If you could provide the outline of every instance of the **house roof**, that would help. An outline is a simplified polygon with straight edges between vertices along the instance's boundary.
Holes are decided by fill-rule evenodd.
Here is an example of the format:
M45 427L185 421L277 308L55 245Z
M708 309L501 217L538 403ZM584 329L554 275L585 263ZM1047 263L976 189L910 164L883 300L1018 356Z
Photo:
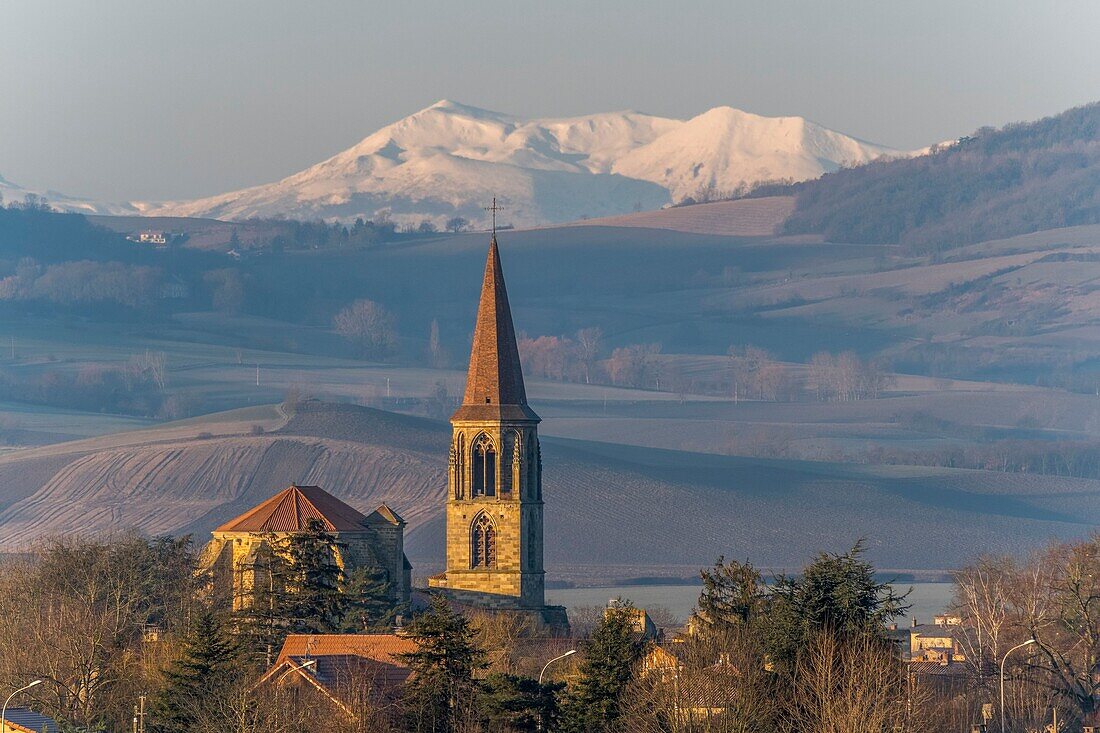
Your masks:
M57 723L51 718L26 708L8 708L5 717L5 727L14 730L21 730L30 733L57 733L58 729Z
M368 518L357 510L319 487L291 485L291 486L246 512L218 527L215 532L299 532L306 529L311 518L320 520L328 532L363 531Z
M922 625L913 626L909 628L910 633L920 635L927 637L937 637L946 638L955 636L964 627L956 626L949 626L933 624L920 624Z
M500 260L495 233L491 240L484 275L463 402L452 419L457 420L492 420L507 419L538 420L538 416L528 407L516 338Z
M962 677L970 675L974 672L968 664L955 662L946 664L936 661L914 661L909 663L909 669L912 674L919 676L954 677Z
M288 635L278 656L277 662L290 657L316 658L337 655L351 655L388 663L403 664L398 656L416 651L417 645L415 641L408 637L395 634L376 633L374 634L294 634Z
M274 665L257 684L284 679L284 675L295 674L321 690L339 703L341 696L341 686L353 682L369 681L372 689L381 694L388 694L405 683L411 675L411 670L400 657L418 649L416 642L410 638L393 634L333 634L329 635L291 635L287 637Z
M705 669L683 674L679 679L680 704L687 709L725 709L734 697L737 680L741 673L731 665L714 665Z

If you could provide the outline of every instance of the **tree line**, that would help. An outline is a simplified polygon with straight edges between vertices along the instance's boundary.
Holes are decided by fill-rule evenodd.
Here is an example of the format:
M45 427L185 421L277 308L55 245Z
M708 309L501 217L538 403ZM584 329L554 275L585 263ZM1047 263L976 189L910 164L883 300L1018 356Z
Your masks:
M880 160L828 174L819 179L791 185L762 186L748 195L796 195L796 209L784 225L785 233L822 233L829 241L908 245L915 252L932 252L965 244L1053 228L1100 223L1100 180L1095 173L1100 164L1100 148L1094 143L1100 134L1100 104L1091 104L1031 123L1010 124L1000 129L982 128L971 135L918 157Z
M147 730L169 733L200 731L684 731L721 731L874 733L967 730L999 696L999 663L1006 665L1006 733L1043 728L1053 707L1071 731L1100 708L1100 607L1100 536L1077 542L1055 542L1025 557L983 556L954 573L953 632L965 684L944 686L906 663L893 622L907 611L906 597L880 579L858 543L850 552L818 554L797 574L765 578L751 562L720 559L703 571L695 613L681 634L658 645L645 635L637 608L625 600L611 605L571 639L547 639L510 614L460 613L440 596L414 615L403 631L416 644L400 658L414 674L392 699L370 694L378 680L350 678L341 683L354 715L345 715L256 683L286 633L321 634L391 628L398 610L386 597L384 577L347 578L332 559L336 541L315 524L286 540L285 555L256 559L270 593L247 612L229 610L210 594L189 538L145 538L135 535L47 539L28 553L0 562L0 683L10 688L43 679L29 694L31 707L59 720L62 730L116 730L128 728L139 696L147 696ZM540 680L544 662L570 648L579 650Z

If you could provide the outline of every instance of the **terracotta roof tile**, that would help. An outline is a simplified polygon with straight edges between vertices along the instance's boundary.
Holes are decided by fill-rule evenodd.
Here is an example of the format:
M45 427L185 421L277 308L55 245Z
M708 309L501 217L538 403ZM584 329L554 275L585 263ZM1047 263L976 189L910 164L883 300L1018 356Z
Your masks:
M514 328L495 235L490 243L476 322L463 404L454 415L454 420L507 419L537 420L538 416L528 407Z
M299 532L306 529L311 518L321 520L327 531L363 531L367 517L355 509L317 486L301 486L293 485L254 508L218 527L215 532Z
M377 634L294 634L288 635L278 656L277 664L290 657L317 658L331 656L354 656L390 664L405 665L398 656L416 651L417 645L413 639L395 634Z

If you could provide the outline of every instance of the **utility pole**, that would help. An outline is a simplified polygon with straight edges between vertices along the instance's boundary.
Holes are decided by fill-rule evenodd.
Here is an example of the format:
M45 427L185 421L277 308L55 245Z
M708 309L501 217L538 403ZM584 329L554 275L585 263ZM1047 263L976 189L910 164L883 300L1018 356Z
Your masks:
M260 386L260 366L257 361L255 371L255 384L257 387Z
M133 733L144 733L144 719L145 715L144 708L146 696L144 693L139 696L139 702L134 707L134 714L132 724Z
M389 398L391 397L390 377L386 377L386 397Z
M10 336L10 356L13 361L15 360L15 341L14 336Z

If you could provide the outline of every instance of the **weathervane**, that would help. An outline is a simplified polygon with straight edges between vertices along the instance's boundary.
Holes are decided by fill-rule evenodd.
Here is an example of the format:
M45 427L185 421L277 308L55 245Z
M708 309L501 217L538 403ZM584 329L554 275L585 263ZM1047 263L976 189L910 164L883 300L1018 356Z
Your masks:
M492 197L492 204L488 207L484 207L485 211L491 212L492 218L492 233L495 238L496 230L496 212L504 210L504 206L497 206L496 196Z

